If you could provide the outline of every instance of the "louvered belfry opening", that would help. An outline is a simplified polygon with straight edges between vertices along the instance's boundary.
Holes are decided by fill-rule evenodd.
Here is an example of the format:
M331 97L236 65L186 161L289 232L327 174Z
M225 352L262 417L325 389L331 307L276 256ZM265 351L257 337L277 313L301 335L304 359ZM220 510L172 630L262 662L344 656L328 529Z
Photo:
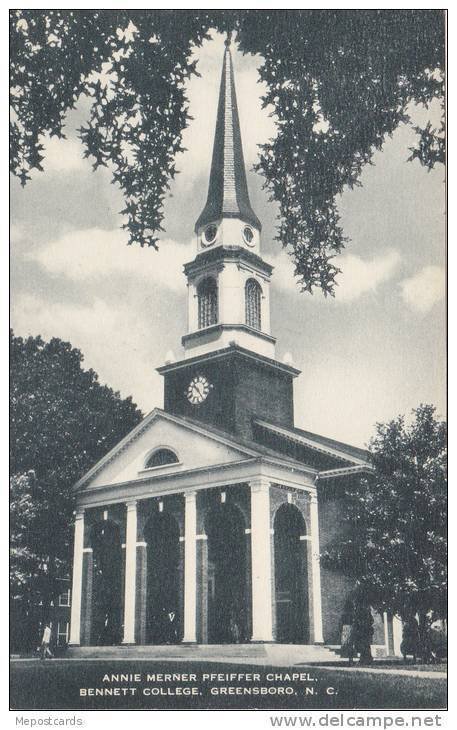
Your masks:
M217 282L211 277L207 277L198 285L198 309L199 329L207 327L217 323L218 319L218 297Z
M261 331L261 306L262 290L260 285L255 279L250 279L246 282L245 289L245 320L247 325Z

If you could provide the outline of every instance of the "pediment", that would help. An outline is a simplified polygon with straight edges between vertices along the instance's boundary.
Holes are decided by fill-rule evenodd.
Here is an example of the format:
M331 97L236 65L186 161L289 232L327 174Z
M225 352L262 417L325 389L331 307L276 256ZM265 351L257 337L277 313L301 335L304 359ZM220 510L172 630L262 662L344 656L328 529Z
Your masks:
M74 489L85 490L143 479L147 477L214 466L256 457L256 452L239 446L228 438L224 438L211 432L209 428L188 423L186 420L155 409L113 449L79 480ZM147 459L156 449L171 449L177 456L179 462L159 467L146 468Z

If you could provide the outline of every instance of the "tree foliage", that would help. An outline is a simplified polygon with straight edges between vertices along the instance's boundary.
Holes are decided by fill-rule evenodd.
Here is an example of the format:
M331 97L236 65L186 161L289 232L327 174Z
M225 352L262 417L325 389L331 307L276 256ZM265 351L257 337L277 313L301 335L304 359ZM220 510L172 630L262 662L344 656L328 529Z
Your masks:
M32 582L44 600L50 600L55 586L55 578L68 572L72 517L74 498L72 487L79 477L133 428L141 418L141 414L130 398L125 399L108 387L100 384L95 371L82 369L83 354L68 343L55 338L45 343L39 336L25 339L11 335L10 345L11 481L11 586L13 595L20 596L30 591Z
M63 137L64 118L84 92L92 101L90 115L80 134L87 155L96 167L110 164L113 182L120 186L127 203L123 212L130 242L156 247L163 217L162 204L166 190L175 174L175 154L181 150L182 131L190 122L184 84L197 70L192 54L211 29L235 31L241 51L263 56L260 74L268 89L262 103L272 107L277 123L277 136L262 147L257 168L281 210L277 237L293 256L296 274L304 290L311 292L316 288L333 295L337 268L333 260L346 244L337 209L337 198L344 188L360 184L361 171L401 122L407 121L407 107L412 101L428 106L433 99L444 99L444 13L437 10L373 10L339 11L328 10L114 11L19 10L11 11L11 170L25 185L32 169L42 169L43 157L42 133ZM409 156L429 168L444 159L444 128L435 129L429 124L418 130L418 143Z
M31 528L35 520L37 507L33 498L33 488L35 481L35 475L32 470L27 473L11 475L10 480L10 582L13 595L22 593L33 575L34 577L40 561L35 551L37 541Z
M370 445L374 475L356 484L347 492L344 507L349 531L322 556L327 566L340 569L354 578L357 584L369 597L372 604L380 610L387 610L405 617L417 613L423 615L432 610L439 618L446 615L447 556L446 539L447 509L447 475L446 424L435 419L435 408L430 405L422 405L413 411L414 419L410 427L406 426L404 418L400 417L386 424L377 424L377 432Z

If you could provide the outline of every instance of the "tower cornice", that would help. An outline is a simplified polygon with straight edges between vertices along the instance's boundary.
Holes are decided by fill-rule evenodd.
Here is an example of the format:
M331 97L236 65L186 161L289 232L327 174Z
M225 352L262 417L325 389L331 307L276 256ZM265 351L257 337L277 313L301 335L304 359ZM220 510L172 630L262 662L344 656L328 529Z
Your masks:
M243 262L251 266L268 278L271 276L274 267L270 264L266 262L258 255L240 246L224 246L200 252L193 261L184 264L184 272L187 277L195 275L210 265L221 263L225 261L238 261Z

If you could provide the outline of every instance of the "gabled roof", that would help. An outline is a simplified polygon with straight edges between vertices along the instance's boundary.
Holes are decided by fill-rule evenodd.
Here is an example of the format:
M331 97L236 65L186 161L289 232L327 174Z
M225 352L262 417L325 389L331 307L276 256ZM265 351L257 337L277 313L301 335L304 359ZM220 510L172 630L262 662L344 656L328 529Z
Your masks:
M224 444L236 450L247 458L261 458L278 463L278 461L290 467L315 473L314 469L308 468L301 462L261 444L239 437L216 428L212 425L186 417L173 415L156 407L112 449L78 480L74 487L75 490L79 489L89 482L107 465L115 459L150 427L153 422L159 418L186 427L203 435L207 438Z
M205 206L197 221L195 228L196 232L203 226L225 217L239 218L261 231L261 223L252 209L249 198L243 153L231 54L229 46L230 41L226 41L221 80L211 168L207 200Z
M325 455L337 461L350 465L366 467L370 468L369 459L369 453L365 450L294 427L290 428L282 425L272 424L261 419L256 419L254 423L262 429L277 436L282 440L298 444L306 448Z

